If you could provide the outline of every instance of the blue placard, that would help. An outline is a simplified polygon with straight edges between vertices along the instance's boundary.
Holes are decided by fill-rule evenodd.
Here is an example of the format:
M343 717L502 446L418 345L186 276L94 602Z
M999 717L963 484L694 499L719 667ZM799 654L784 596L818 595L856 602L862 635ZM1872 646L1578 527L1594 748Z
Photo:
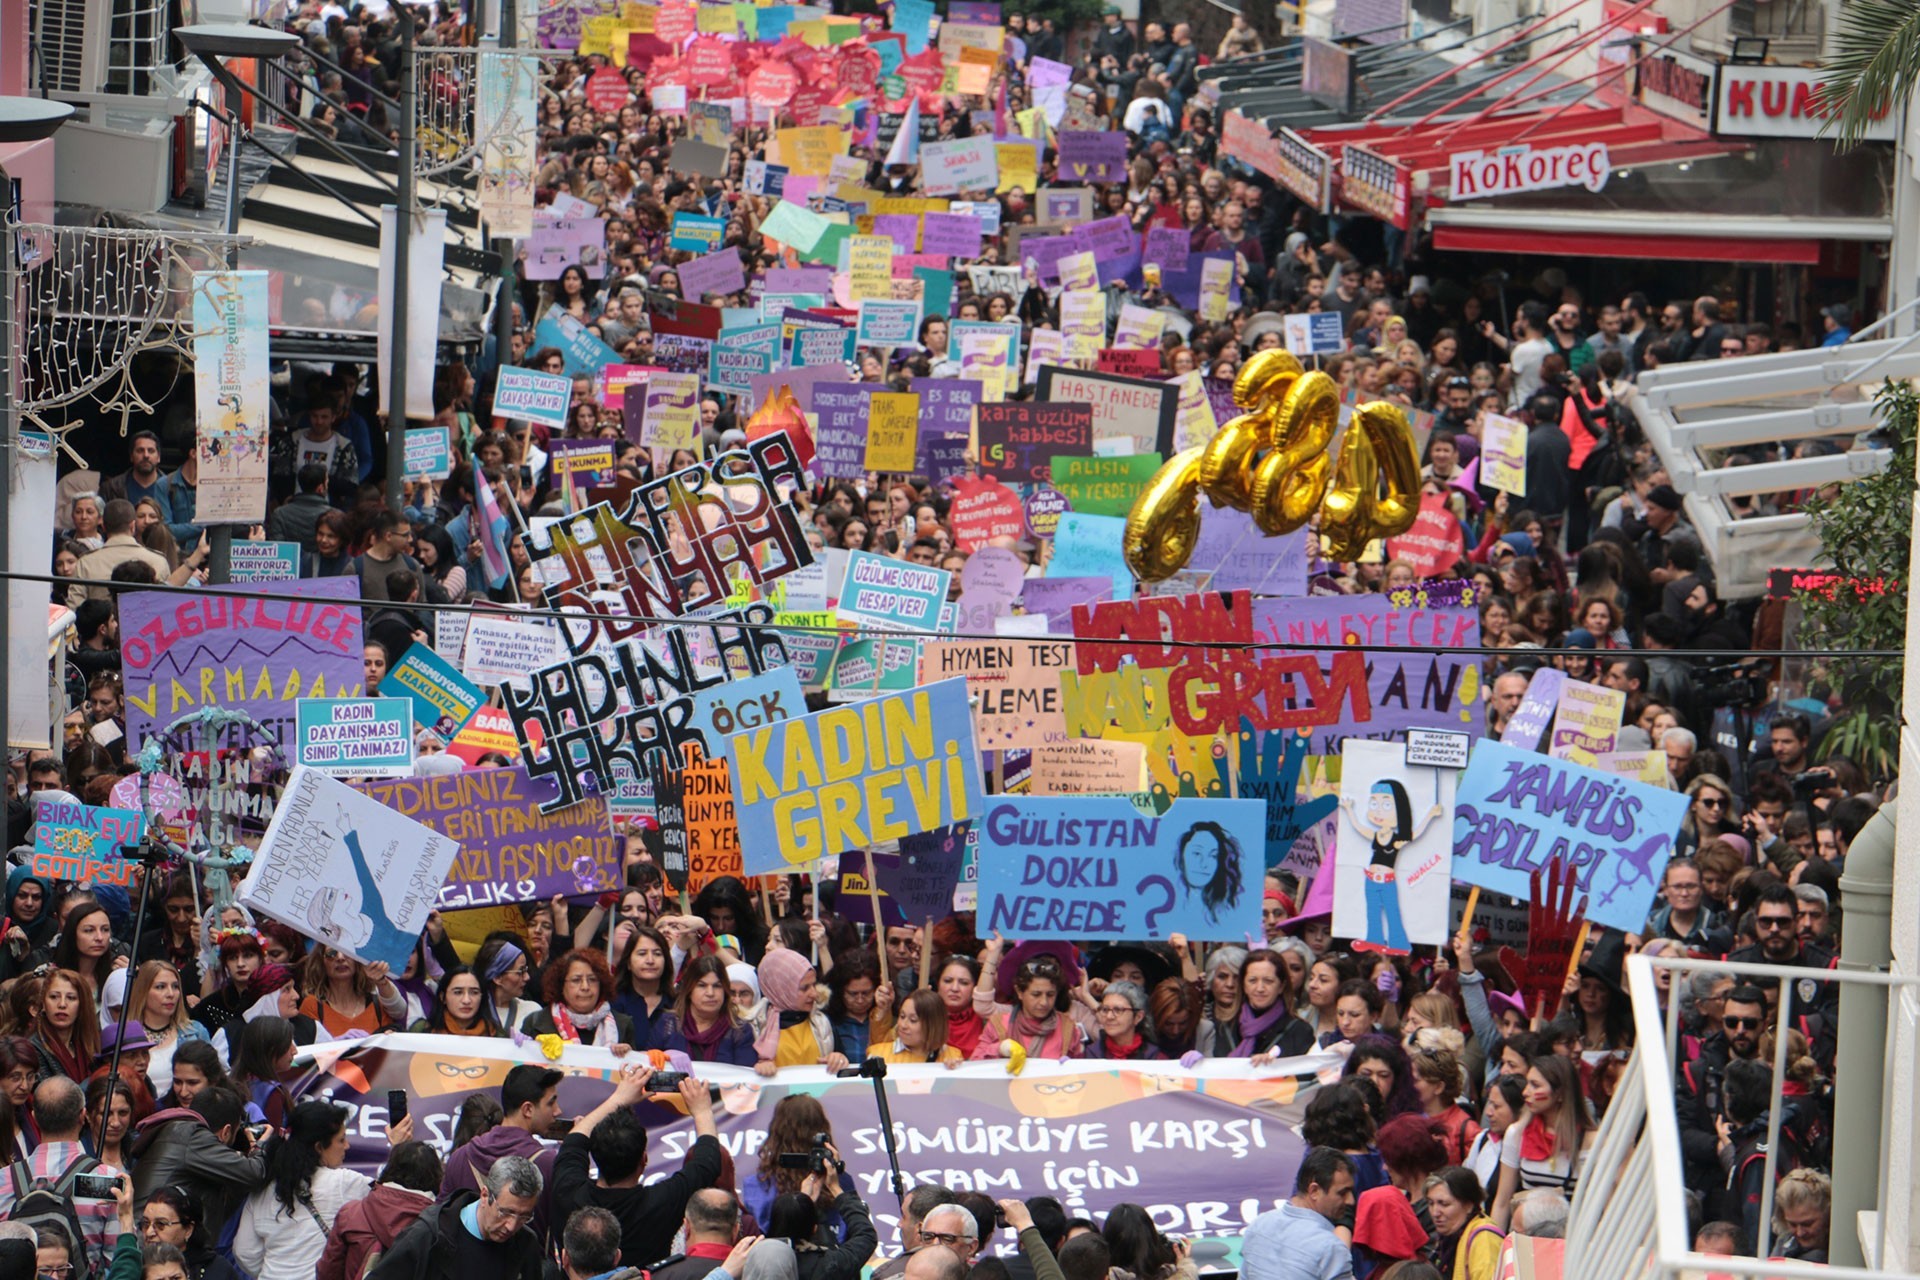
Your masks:
M1054 537L1055 552L1043 576L1050 578L1102 577L1112 582L1114 599L1132 599L1135 581L1124 556L1122 542L1126 521L1124 517L1095 515L1067 512L1061 516Z
M892 630L931 632L937 628L941 607L947 600L950 572L865 551L854 551L848 557L846 573L839 597L839 618L857 625Z
M144 822L140 811L87 805L42 794L34 798L34 852L36 864L45 857L64 867L73 859L79 864L119 862L123 848L140 844ZM89 878L80 873L68 874L59 870L52 878L77 881ZM36 874L48 874L36 866Z
M1526 901L1533 871L1545 871L1552 860L1560 859L1574 869L1579 893L1587 898L1586 918L1596 924L1635 933L1643 929L1690 801L1689 796L1483 739L1475 747L1456 794L1452 877L1455 882L1474 885Z
M796 327L791 348L790 365L795 368L853 362L855 349L855 331L849 327Z
M806 714L805 695L797 672L791 667L778 667L752 677L727 681L695 694L689 724L705 733L711 758L726 759L732 736Z
M298 699L296 709L295 763L330 775L345 777L390 776L411 774L414 758L413 701L405 696L350 699Z
M555 346L562 352L565 376L569 378L581 374L596 375L608 365L619 361L619 355L573 316L551 308L535 327L533 348ZM563 408L560 425L564 429L565 416ZM509 366L501 369L503 377L508 372ZM496 413L498 392L496 385Z
M979 927L1026 939L1132 940L1162 938L1177 932L1200 938L1259 936L1264 870L1265 818L1263 801L1180 798L1161 816L1142 811L1126 796L993 799L979 825Z
M301 548L298 542L236 541L231 544L229 564L229 581L236 583L286 581L300 577Z
M486 702L487 695L450 662L429 646L415 642L382 678L381 687L391 694L400 694L412 700L414 721L431 729L448 743L477 708Z
M840 853L977 818L984 808L980 766L964 677L875 697L735 736L728 749L745 874L785 873Z
M677 250L684 250L700 254L709 253L719 248L725 238L727 223L725 218L707 216L680 212L675 215L671 227L670 248Z

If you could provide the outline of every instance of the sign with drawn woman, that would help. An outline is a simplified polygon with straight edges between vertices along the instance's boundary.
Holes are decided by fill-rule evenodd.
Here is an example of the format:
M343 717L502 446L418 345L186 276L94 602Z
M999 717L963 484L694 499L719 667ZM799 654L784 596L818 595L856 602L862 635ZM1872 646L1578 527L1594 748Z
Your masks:
M1355 949L1407 953L1413 945L1442 943L1448 936L1455 771L1406 765L1404 743L1348 739L1343 745L1333 927L1335 935L1356 938Z

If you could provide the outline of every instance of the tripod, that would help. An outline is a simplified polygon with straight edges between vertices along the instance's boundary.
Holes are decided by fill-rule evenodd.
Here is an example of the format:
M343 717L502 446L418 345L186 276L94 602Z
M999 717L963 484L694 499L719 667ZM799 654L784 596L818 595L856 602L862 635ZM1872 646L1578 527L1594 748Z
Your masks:
M140 863L142 871L129 962L131 968L137 968L141 940L147 916L152 878L167 859L166 853L156 845L151 835L151 817L149 829L143 836L137 853L133 853L134 846L123 846L121 856ZM118 1033L109 1065L106 1090L96 1140L96 1151L105 1151L105 1134L111 1115L115 1088L123 1087L118 1072L131 1006L132 976L130 972L128 987L129 997L123 1002L118 1019Z
M883 1059L867 1058L859 1066L841 1070L836 1074L840 1078L869 1078L873 1085L891 1177L891 1185L904 1219L906 1187L900 1168L897 1146L885 1083L887 1064Z

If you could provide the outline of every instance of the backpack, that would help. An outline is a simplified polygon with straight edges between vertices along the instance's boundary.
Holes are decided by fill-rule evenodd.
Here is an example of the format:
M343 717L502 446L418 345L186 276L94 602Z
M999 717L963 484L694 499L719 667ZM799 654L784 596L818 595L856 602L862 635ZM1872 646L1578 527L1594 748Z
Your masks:
M82 1156L66 1169L57 1181L34 1177L30 1165L23 1161L12 1162L8 1170L14 1197L7 1221L24 1223L37 1229L47 1226L59 1226L74 1244L70 1257L72 1280L88 1280L90 1272L87 1255L87 1243L73 1199L73 1186L75 1178L99 1168L99 1162L91 1156Z

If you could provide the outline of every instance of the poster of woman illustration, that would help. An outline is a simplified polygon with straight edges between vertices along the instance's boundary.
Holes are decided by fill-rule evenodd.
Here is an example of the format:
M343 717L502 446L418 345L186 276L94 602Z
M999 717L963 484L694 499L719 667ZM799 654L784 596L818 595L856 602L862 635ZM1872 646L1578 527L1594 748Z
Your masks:
M1448 936L1455 771L1406 765L1404 743L1349 739L1343 743L1339 827L1336 849L1333 931L1338 936L1355 938L1357 949L1407 953L1413 945L1441 944Z

